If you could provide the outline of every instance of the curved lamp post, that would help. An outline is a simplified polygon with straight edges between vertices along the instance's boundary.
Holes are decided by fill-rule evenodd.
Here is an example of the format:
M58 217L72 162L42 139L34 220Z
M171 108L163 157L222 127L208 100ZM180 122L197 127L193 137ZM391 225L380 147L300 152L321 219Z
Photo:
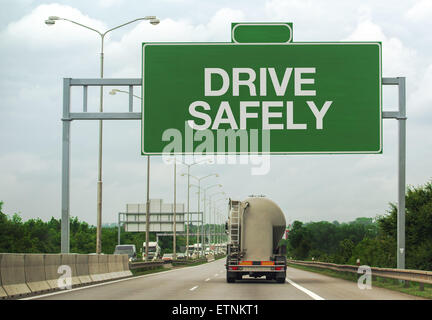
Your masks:
M153 25L157 25L160 21L154 16L147 16L140 18L135 19L117 26L106 31L102 32L72 20L55 16L49 16L47 20L45 20L45 24L49 26L55 25L56 21L66 21L95 32L100 36L101 40L100 65L100 77L103 78L104 64L104 41L105 37L108 33L112 31L140 20L148 20ZM96 253L99 254L101 253L101 235L102 213L102 142L103 120L99 120L99 141L98 164L98 171L97 194L97 226L96 249ZM103 85L100 88L100 112L103 112Z

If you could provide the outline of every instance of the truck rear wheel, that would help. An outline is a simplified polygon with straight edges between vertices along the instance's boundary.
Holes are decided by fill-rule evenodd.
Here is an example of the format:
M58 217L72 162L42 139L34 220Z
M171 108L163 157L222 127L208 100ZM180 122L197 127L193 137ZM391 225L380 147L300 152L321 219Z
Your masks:
M277 277L275 278L277 283L285 283L286 274L284 273L280 275L275 276Z
M276 282L279 283L285 283L285 278L276 278Z
M236 274L233 274L233 272L227 272L226 279L228 283L234 283L236 279Z

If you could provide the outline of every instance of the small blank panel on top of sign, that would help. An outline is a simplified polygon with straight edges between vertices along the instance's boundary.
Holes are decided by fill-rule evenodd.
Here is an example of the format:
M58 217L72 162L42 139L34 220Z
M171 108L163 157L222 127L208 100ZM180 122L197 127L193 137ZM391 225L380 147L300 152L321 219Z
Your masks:
M284 22L275 23L232 23L231 28L231 34L232 42L237 43L291 43L293 40L293 27L292 23Z

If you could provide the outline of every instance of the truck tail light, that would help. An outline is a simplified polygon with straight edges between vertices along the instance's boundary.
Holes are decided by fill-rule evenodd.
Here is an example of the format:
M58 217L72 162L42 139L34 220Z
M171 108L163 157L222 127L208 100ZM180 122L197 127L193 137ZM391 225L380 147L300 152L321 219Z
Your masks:
M282 270L284 268L282 267L278 266L280 267L275 267L275 270L278 271Z
M230 265L229 270L238 270L238 267L236 266L231 266Z

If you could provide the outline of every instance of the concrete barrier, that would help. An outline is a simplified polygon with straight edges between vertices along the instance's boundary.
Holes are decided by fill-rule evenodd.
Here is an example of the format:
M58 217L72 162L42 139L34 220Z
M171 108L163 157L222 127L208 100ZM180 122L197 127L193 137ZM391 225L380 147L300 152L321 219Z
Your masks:
M4 290L8 296L14 296L28 294L32 292L26 284L24 261L24 254L17 254L7 253L2 255L1 264L0 268L1 270L2 285Z
M122 278L120 277L122 277L121 270L122 272L121 266L117 263L119 262L118 255L108 255L108 267L109 273L112 279Z
M2 299L7 298L7 294L5 290L4 290L2 286L1 273L1 267L0 269L0 299ZM1 265L1 261L3 254L0 253L0 267Z
M51 289L59 289L58 284L58 279L60 278L61 274L58 273L58 269L61 265L61 255L57 254L44 254L45 274L47 283L48 283Z
M99 255L99 272L103 280L108 280L112 279L112 277L109 272L108 261L108 255L101 255L103 254Z
M129 268L129 260L128 255L122 255L123 265L123 270L122 272L123 276L127 277L128 276L132 276L132 273Z
M117 272L119 276L119 277L123 277L127 276L123 269L123 255L116 254L118 255L114 255L116 260L117 270L118 270Z
M77 276L82 284L89 284L93 282L89 275L89 256L85 254L77 254L76 257L76 266Z
M77 254L61 254L61 264L64 265L69 266L71 269L72 282L72 286L77 286L81 285L81 282L79 278L77 273L76 262L76 258Z
M70 268L72 280L72 286L75 286L132 276L129 266L129 262L128 255L97 255L75 254L19 254L5 253L0 255L0 299L21 295L59 289L59 279L64 277L67 273L58 273L60 266L67 266Z
M47 291L51 289L51 288L46 279L44 263L44 254L24 254L24 262L26 283L32 292L38 292Z
M104 278L101 274L99 270L99 255L89 255L88 258L89 274L92 281L93 282L99 282L104 280Z
M119 276L122 277L126 277L130 276L128 272L125 269L124 260L126 259L126 263L128 270L129 268L129 262L128 257L127 255L121 254L117 254L119 255L115 255L117 260L118 267L120 271L118 271ZM126 256L126 258L124 257Z

